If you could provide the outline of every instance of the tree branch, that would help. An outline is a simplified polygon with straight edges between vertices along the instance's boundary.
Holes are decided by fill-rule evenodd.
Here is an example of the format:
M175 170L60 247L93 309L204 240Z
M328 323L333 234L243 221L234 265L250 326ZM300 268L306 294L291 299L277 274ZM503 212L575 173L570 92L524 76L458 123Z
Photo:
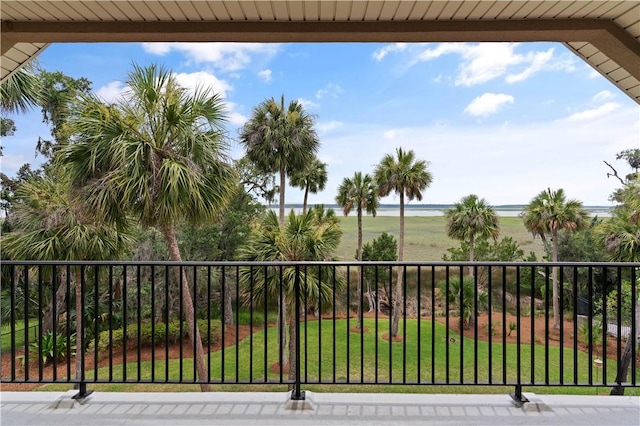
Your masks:
M614 177L618 179L621 182L623 186L627 186L627 183L619 176L617 171L611 164L604 160L602 161L614 172L612 173L607 173L607 177Z

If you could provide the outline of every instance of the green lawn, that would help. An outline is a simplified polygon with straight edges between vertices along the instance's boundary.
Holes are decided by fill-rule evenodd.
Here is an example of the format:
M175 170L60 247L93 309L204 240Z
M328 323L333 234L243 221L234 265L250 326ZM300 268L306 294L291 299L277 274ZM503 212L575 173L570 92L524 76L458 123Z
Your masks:
M7 353L11 350L11 325L6 323L0 327L0 352ZM15 322L15 346L17 350L24 349L25 333L24 321L20 320ZM38 321L34 318L29 321L30 326L28 332L29 341L32 342L36 341L38 330Z
M444 216L421 217L417 216L407 216L405 220L405 261L440 261L448 248L459 246L459 242L448 238L445 229L446 220ZM500 217L501 234L499 238L510 236L515 239L526 254L530 251L534 251L540 260L544 251L540 239L533 240L531 233L527 232L519 217ZM376 217L366 216L363 219L363 243L368 242L379 236L383 232L393 234L397 239L399 235L399 217L381 216ZM346 217L340 216L343 233L341 243L337 250L337 256L342 260L354 260L357 246L357 217L353 214Z
M334 339L332 320L311 321L301 328L302 342L306 333L306 355L301 357L301 381L312 383L303 387L310 390L340 392L448 392L492 392L503 393L513 387L495 386L469 386L473 383L489 384L494 383L516 383L518 354L516 345L504 345L493 343L489 349L489 343L460 337L440 324L434 324L435 336L431 338L432 323L428 321L407 320L405 341L391 344L379 336L388 331L389 322L380 320L376 331L374 319L365 319L364 326L369 329L362 334L349 332L346 320L337 320ZM278 359L275 328L268 328L266 339L263 331L224 351L224 372L221 352L212 353L210 360L212 381L267 383L279 382L279 375L268 370ZM548 364L549 383L573 383L576 370L579 383L587 383L590 361L586 353L577 353L577 369L575 363L572 349L563 349L564 361L560 363L560 347L550 347L547 353L542 345L533 347L522 345L520 354L522 382L524 386L545 383L545 364ZM179 360L170 360L168 368L163 360L155 363L155 381L194 380L193 359L184 359L181 370ZM127 364L126 373L121 365L113 366L113 380L151 380L151 362ZM140 389L138 384L123 383L103 385L92 385L91 389L115 391L160 390L197 390L197 386L189 385L184 386L149 384ZM596 388L536 387L534 391L542 393L570 393L593 394ZM258 386L227 385L215 388L226 390L283 390L283 385L270 384ZM607 381L613 382L616 371L616 362L608 360L607 365ZM593 383L602 383L602 369L593 368ZM108 368L100 368L97 373L98 380L109 378ZM89 382L95 379L95 371L87 372ZM45 389L60 389L59 385L48 385ZM640 394L639 390L628 390L627 394ZM422 344L418 347L418 324ZM322 385L335 381L338 385ZM405 333L401 322L400 334ZM406 384L420 384L420 386L406 386ZM264 347L268 348L265 359ZM431 341L436 343L432 349Z

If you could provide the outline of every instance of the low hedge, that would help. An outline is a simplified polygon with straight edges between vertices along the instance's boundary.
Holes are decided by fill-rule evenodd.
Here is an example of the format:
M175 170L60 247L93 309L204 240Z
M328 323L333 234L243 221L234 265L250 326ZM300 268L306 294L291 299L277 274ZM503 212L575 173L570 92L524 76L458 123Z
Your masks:
M174 344L188 336L188 326L186 322L182 322L182 336L180 333L180 321L175 320L168 323L155 323L152 334L152 323L148 322L140 324L140 346L150 346L154 341L156 345L162 345L168 340L169 344ZM124 329L115 329L111 331L108 330L101 332L98 337L98 344L97 348L100 353L110 350L116 350L122 348L124 344ZM208 324L206 319L198 319L197 322L204 345L217 343L220 339L222 326L220 320L210 320L210 334L207 335ZM132 324L127 326L126 330L127 336L127 347L135 347L138 342L138 324ZM93 351L95 347L95 341L92 341L89 347L89 351Z

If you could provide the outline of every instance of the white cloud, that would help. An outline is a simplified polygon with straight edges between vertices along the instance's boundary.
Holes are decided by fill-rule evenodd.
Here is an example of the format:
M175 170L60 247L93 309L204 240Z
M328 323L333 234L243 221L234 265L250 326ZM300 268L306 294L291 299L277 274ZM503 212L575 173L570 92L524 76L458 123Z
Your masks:
M468 114L475 117L484 117L494 113L507 104L514 104L514 97L510 95L491 93L486 93L477 97L463 110Z
M336 98L344 92L340 85L333 83L328 83L325 87L318 90L315 95L317 99L321 99L325 97L329 97Z
M227 96L227 92L233 90L233 87L225 81L218 78L213 74L205 71L200 71L192 73L178 73L174 75L180 85L192 91L194 91L196 87L206 88L210 88L213 92L218 94L224 98Z
M309 109L318 108L319 106L319 104L311 100L304 98L298 98L297 100L305 109Z
M508 83L513 83L520 82L525 80L534 74L542 70L549 62L552 58L554 49L552 48L544 52L532 52L525 57L524 61L531 64L526 69L516 74L511 73L506 76L505 81Z
M322 122L317 122L316 126L319 132L324 133L326 133L336 129L342 127L344 123L340 121L334 120L330 120L332 121Z
M407 47L407 43L396 43L394 44L388 45L376 50L373 54L374 59L380 61L386 56L390 53L404 51Z
M103 86L96 90L95 94L102 99L105 103L113 103L125 93L128 87L123 83L119 81L113 81L104 86Z
M467 87L487 82L494 79L503 77L507 83L521 82L542 71L549 70L563 70L570 71L574 70L573 60L554 55L554 47L544 51L535 51L524 54L517 53L516 49L522 44L518 43L440 43L436 44L428 43L415 43L399 48L395 45L389 45L374 52L374 58L380 60L391 53L404 52L411 57L406 62L410 67L421 62L434 60L449 54L458 54L462 59L455 77L455 85Z
M265 69L258 72L258 75L260 79L267 83L271 82L272 78L272 70L268 69Z
M593 100L595 102L601 102L609 100L615 98L615 94L608 90L603 90L594 95Z
M571 122L582 121L592 121L603 117L608 115L619 108L620 104L613 102L608 102L595 108L582 111L572 114L564 119L559 121Z
M228 72L235 71L246 68L252 61L253 56L257 56L263 59L275 55L279 49L279 44L258 43L164 43L143 43L141 47L148 53L163 56L173 51L181 52L186 55L189 60L198 64L207 63L218 69Z
M394 140L398 138L399 136L399 131L395 129L391 129L383 132L383 138L390 140Z

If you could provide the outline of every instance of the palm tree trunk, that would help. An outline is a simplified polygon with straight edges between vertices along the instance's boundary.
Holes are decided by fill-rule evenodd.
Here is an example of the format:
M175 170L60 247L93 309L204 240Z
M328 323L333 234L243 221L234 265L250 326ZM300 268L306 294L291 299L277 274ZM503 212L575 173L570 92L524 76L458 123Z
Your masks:
M618 365L619 365L617 375L615 381L617 383L621 383L625 382L627 377L629 368L632 361L632 355L634 344L637 349L638 342L637 337L640 327L640 296L637 300L635 308L635 321L636 319L635 335L630 331L629 336L627 336L626 345ZM617 385L611 388L610 395L624 395L625 387ZM636 368L636 365L632 368ZM635 360L633 360L634 364Z
M558 274L558 267L554 266L552 268L553 302L553 316L554 314L553 328L559 331L561 322L560 321L559 299L560 297L559 291ZM552 262L558 262L558 249L557 232L554 231L552 235Z
M357 316L356 329L362 329L362 313L363 307L362 292L363 272L363 268L361 264L358 269L357 297ZM357 215L357 225L358 229L357 254L357 258L358 262L362 262L362 212L361 208L358 208Z
M284 223L285 215L285 196L286 176L286 172L284 168L285 167L281 167L280 174L280 180L279 203L279 220L281 225L285 224Z
M309 189L309 188L308 184L305 188L304 198L303 203L303 214L305 214L307 210L307 205Z
M76 266L74 269L75 281L75 290L76 296L75 300L76 320L76 345L75 368L75 376L76 380L82 380L82 372L84 353L83 328L83 306L82 302L83 298L82 283L82 275L80 267Z
M298 367L297 363L296 354L297 337L296 333L298 325L298 318L296 318L295 312L291 312L288 314L289 324L289 339L288 366L289 368L288 377L290 381L294 381L296 377L296 372ZM293 384L289 384L289 390L293 390Z
M391 335L395 338L398 334L399 324L399 320L403 304L403 289L402 285L403 277L403 267L398 265L395 301L393 311L393 319ZM404 192L400 192L400 227L399 238L398 259L399 263L403 261L404 237L405 220L404 215L405 210L404 207Z
M177 281L182 287L182 300L185 312L184 316L188 326L190 340L193 346L195 343L196 352L194 358L199 378L205 383L201 383L201 391L206 392L210 390L208 371L205 358L201 336L196 322L194 306L189 285L186 274L184 270L180 274L180 268L175 267L174 270ZM168 247L171 260L181 262L182 260L174 230L171 225L163 225L162 230Z
M471 235L469 243L469 261L473 263L474 257L474 237L475 236ZM469 276L473 278L474 274L473 267L471 264L468 268Z
M67 296L66 291L66 270L59 271L58 277L52 279L57 280L57 288L54 296L47 306L44 315L44 322L42 332L43 335L51 331L56 334L57 332L58 319L62 312L65 300ZM55 311L55 317L53 316Z

